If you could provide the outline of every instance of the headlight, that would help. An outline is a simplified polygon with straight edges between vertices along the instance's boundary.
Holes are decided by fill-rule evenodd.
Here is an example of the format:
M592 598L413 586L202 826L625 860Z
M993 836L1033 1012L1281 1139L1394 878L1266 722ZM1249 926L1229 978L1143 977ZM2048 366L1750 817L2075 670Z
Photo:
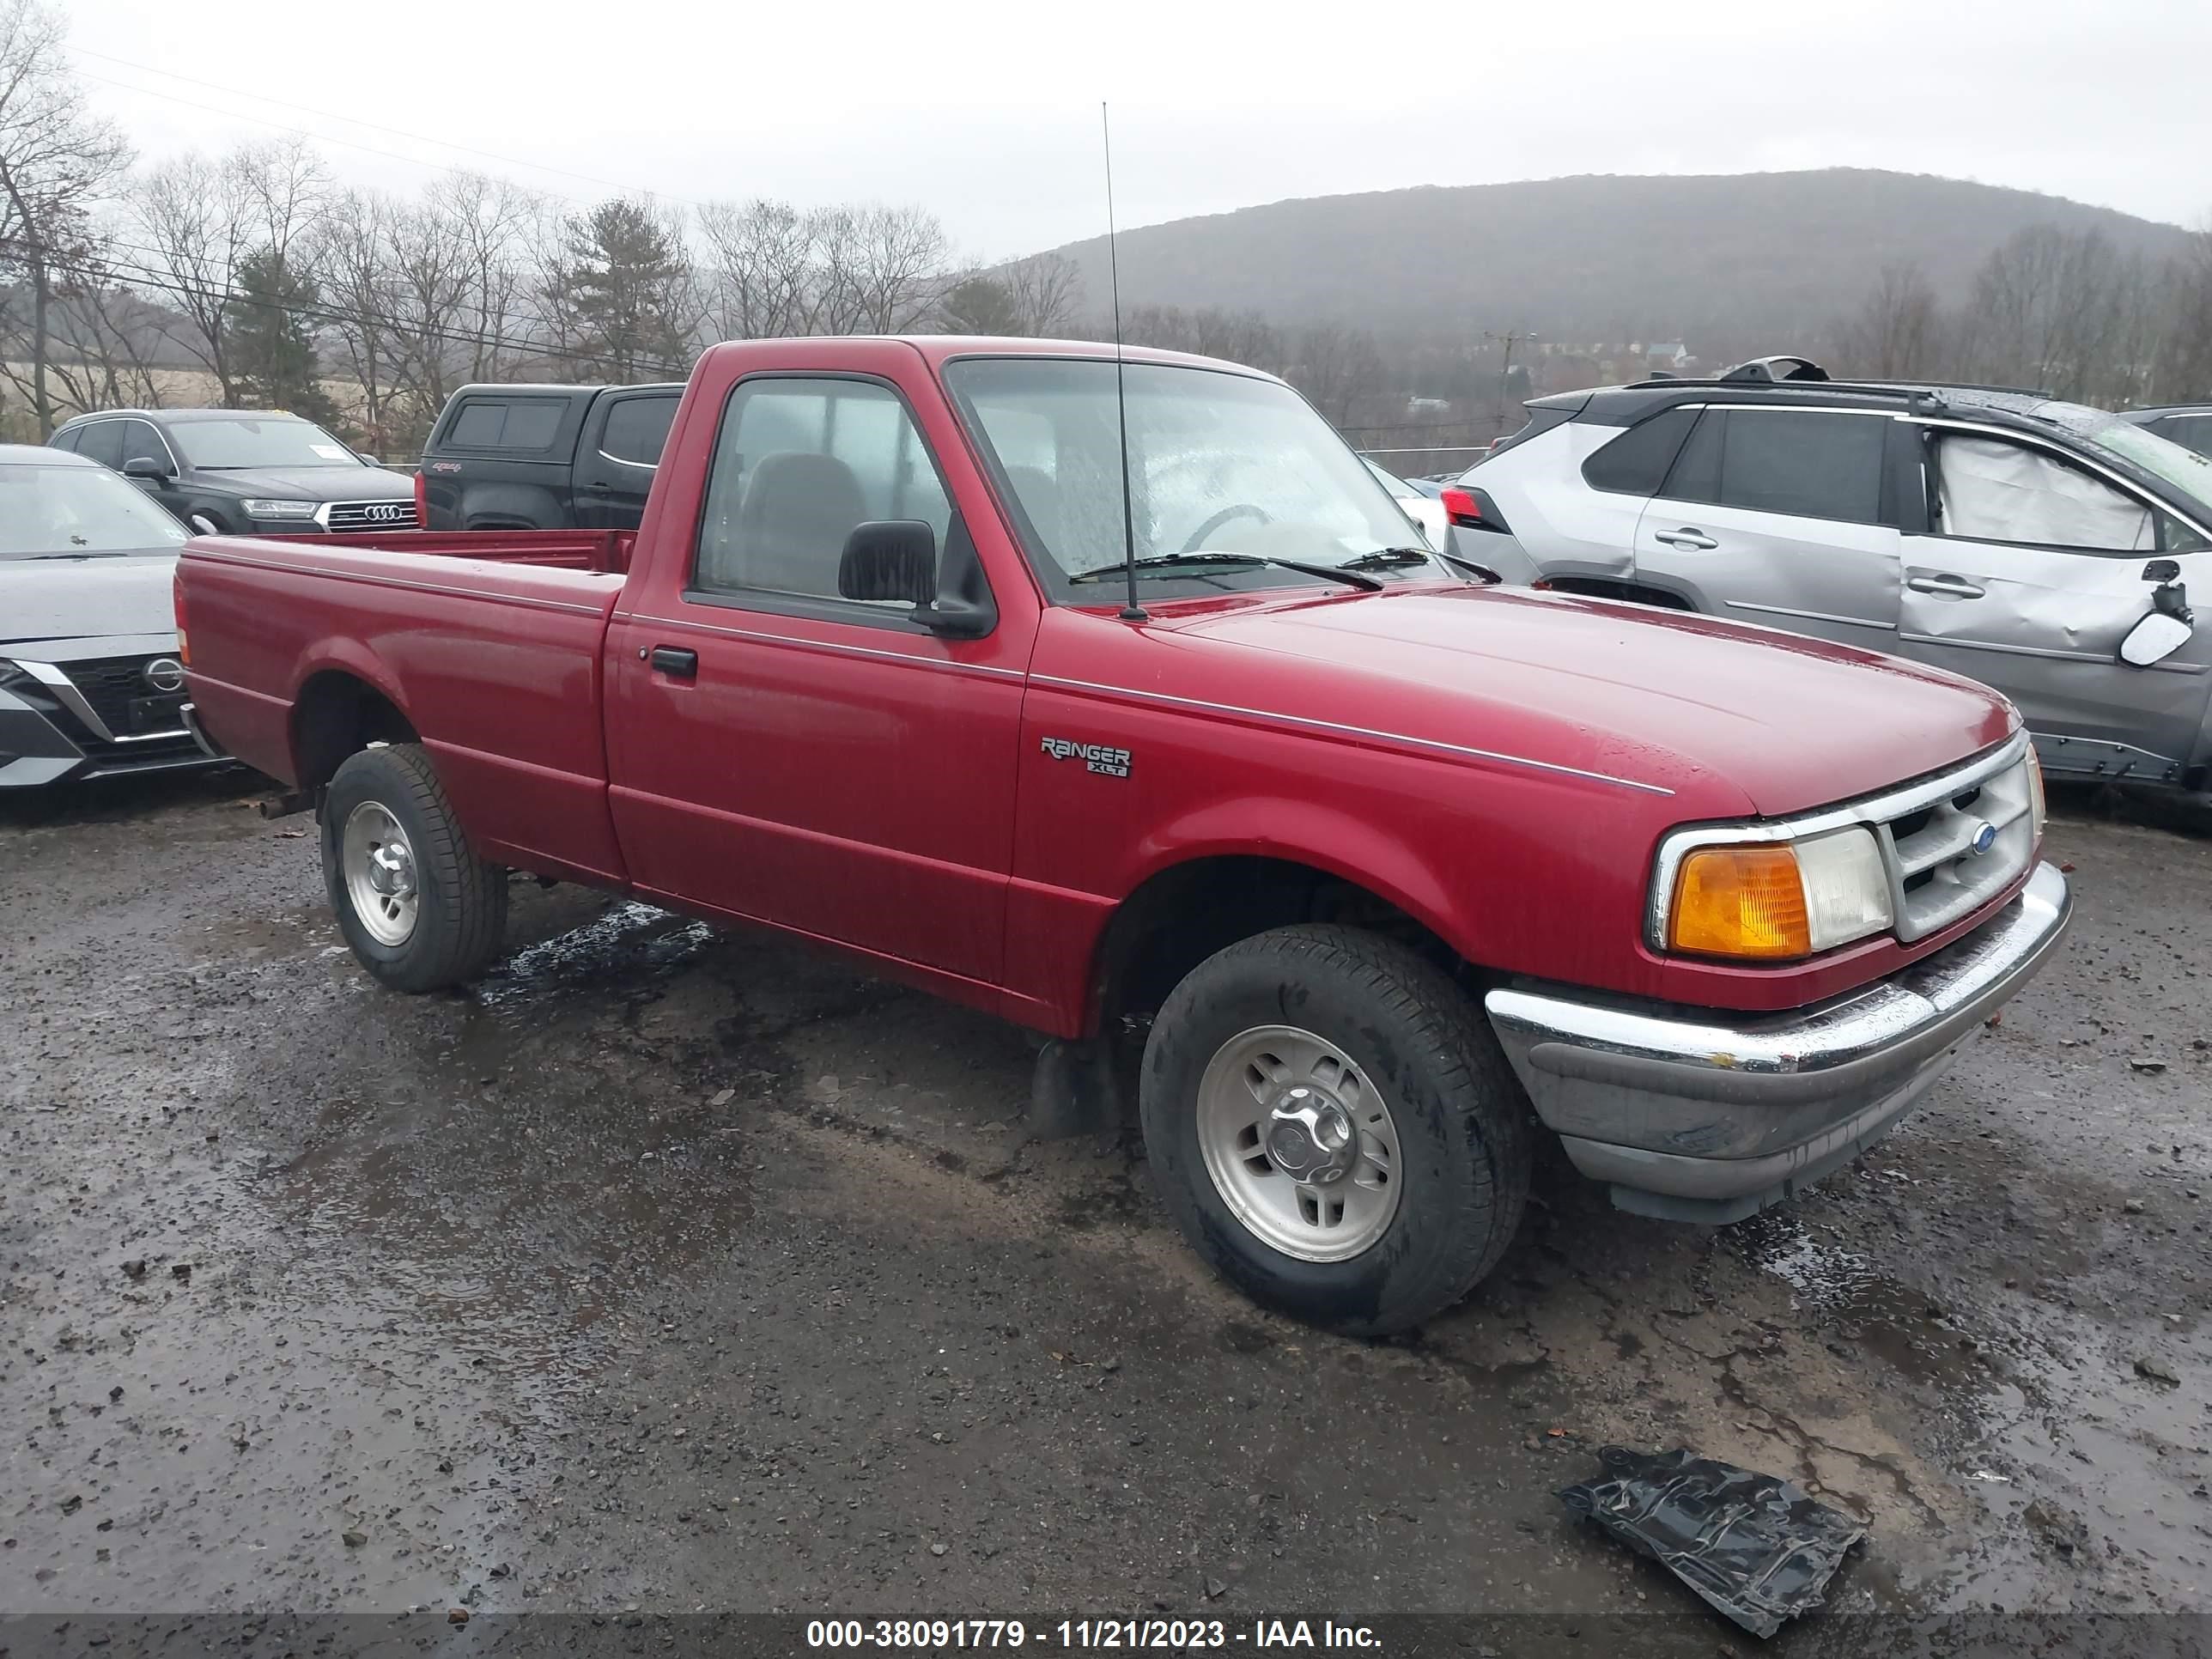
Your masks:
M257 520L287 520L313 519L319 503L309 501L260 499L246 499L240 503L243 511L250 517Z
M1887 875L1871 830L1855 826L1802 841L1695 847L1678 864L1667 907L1663 945L1669 950L1702 955L1764 960L1797 959L1888 928L1894 921Z

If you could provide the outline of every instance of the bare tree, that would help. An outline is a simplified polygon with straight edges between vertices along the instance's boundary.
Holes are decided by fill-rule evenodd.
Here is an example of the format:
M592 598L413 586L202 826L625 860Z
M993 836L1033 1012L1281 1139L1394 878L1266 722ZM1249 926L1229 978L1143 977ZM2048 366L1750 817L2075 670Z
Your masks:
M929 320L948 286L949 245L935 216L911 207L836 205L804 212L784 202L762 198L744 204L709 203L696 216L706 258L702 276L702 321L720 338L752 338L818 334L907 331Z
M144 286L169 314L161 329L166 340L213 375L223 406L235 406L235 393L228 356L227 314L234 274L252 245L244 202L234 175L219 161L198 153L186 153L138 177L131 192L131 228L140 241Z
M1385 377L1382 356L1371 334L1329 323L1302 331L1285 375L1328 420L1340 427L1350 423L1356 404L1380 391Z
M1961 331L1962 353L1969 372L1980 378L2050 389L2062 397L2083 398L2109 370L2117 295L2125 279L2121 260L2100 231L2069 234L2045 224L2018 231L1992 252L1977 272Z
M380 453L390 445L397 351L394 300L390 281L389 249L396 205L381 192L349 191L334 201L313 253L313 268L329 316L329 330L339 362L362 392L356 417L368 446Z
M1045 253L1018 260L1006 267L1001 276L1009 292L1018 325L1013 331L1026 337L1049 337L1066 333L1075 326L1084 295L1080 269L1073 260L1056 253Z
M329 204L330 174L304 139L296 139L242 146L219 159L187 152L141 176L130 193L131 228L138 240L141 284L171 312L167 339L214 377L222 406L236 407L242 390L232 347L232 313L240 268L252 258L280 272L308 253Z
M699 210L698 223L708 256L708 319L718 337L737 339L786 337L810 332L809 280L811 235L805 216L788 204L761 198L745 204L709 203Z
M100 286L92 208L130 164L131 150L112 125L89 112L63 55L65 29L62 14L37 0L5 0L0 6L0 269L20 270L31 289L26 325L32 409L39 438L52 428L54 410L50 372L54 354L53 321L58 296L89 295ZM9 329L12 347L19 331Z
M552 211L545 199L507 182L465 173L441 180L428 191L425 204L455 252L463 285L456 328L466 337L467 376L472 380L495 380L533 349L537 324L525 311L532 285L530 248L533 231Z
M937 216L920 208L876 206L858 210L852 222L852 258L847 279L853 296L853 318L859 330L882 334L908 331L921 323L934 306L942 289L950 247Z
M1940 374L1942 327L1940 301L1923 269L1912 263L1894 263L1882 268L1873 290L1836 329L1836 347L1840 364L1849 372L1874 379L1929 378Z
M1132 307L1124 313L1124 338L1129 342L1213 356L1279 373L1286 367L1283 335L1257 311L1232 312L1212 307L1187 311L1179 307L1147 305Z
M2194 235L2187 251L2166 266L2160 292L2160 343L2151 396L2161 402L2174 402L2212 398L2212 220Z

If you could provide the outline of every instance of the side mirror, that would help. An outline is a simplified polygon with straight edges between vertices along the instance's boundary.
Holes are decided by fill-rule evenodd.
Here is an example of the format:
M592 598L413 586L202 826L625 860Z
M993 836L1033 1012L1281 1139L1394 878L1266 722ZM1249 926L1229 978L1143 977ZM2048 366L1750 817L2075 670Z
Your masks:
M902 600L917 605L927 605L936 598L937 556L934 532L927 523L915 520L887 520L860 523L849 534L841 556L837 591L844 599L870 601Z
M149 483L166 483L173 477L168 468L160 460L151 457L139 456L125 459L121 469L123 476L137 481Z
M2124 639L2118 650L2121 661L2137 667L2148 667L2166 659L2192 637L2194 629L2189 622L2162 611L2154 611L2142 617Z

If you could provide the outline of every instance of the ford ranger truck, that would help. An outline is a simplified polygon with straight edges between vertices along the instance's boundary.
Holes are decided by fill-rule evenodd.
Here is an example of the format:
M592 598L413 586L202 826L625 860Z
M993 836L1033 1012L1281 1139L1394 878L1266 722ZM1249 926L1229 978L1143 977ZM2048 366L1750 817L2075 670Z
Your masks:
M1629 1211L1713 1224L1751 1214L1836 1168L1893 1126L2057 945L2069 917L2067 884L2044 862L2040 777L2014 709L1997 695L1938 670L1715 619L1473 582L1434 553L1327 422L1279 380L1220 362L1080 343L931 337L727 343L696 365L636 532L469 532L193 539L180 559L178 606L198 726L317 807L329 901L361 965L399 992L465 985L498 959L511 873L591 884L714 921L763 926L1043 1035L1037 1098L1113 1093L1117 1036L1144 1032L1135 1100L1157 1188L1195 1249L1257 1301L1352 1334L1402 1331L1451 1304L1496 1264L1518 1226L1540 1132Z

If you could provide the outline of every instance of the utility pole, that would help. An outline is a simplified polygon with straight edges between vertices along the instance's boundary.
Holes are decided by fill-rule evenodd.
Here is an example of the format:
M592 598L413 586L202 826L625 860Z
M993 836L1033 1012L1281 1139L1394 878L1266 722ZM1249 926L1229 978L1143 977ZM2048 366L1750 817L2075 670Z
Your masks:
M1503 436L1505 429L1505 409L1512 352L1516 344L1534 342L1538 337L1532 333L1511 331L1502 333L1485 330L1483 336L1484 340L1501 342L1502 347L1502 360L1493 412L1494 436Z

